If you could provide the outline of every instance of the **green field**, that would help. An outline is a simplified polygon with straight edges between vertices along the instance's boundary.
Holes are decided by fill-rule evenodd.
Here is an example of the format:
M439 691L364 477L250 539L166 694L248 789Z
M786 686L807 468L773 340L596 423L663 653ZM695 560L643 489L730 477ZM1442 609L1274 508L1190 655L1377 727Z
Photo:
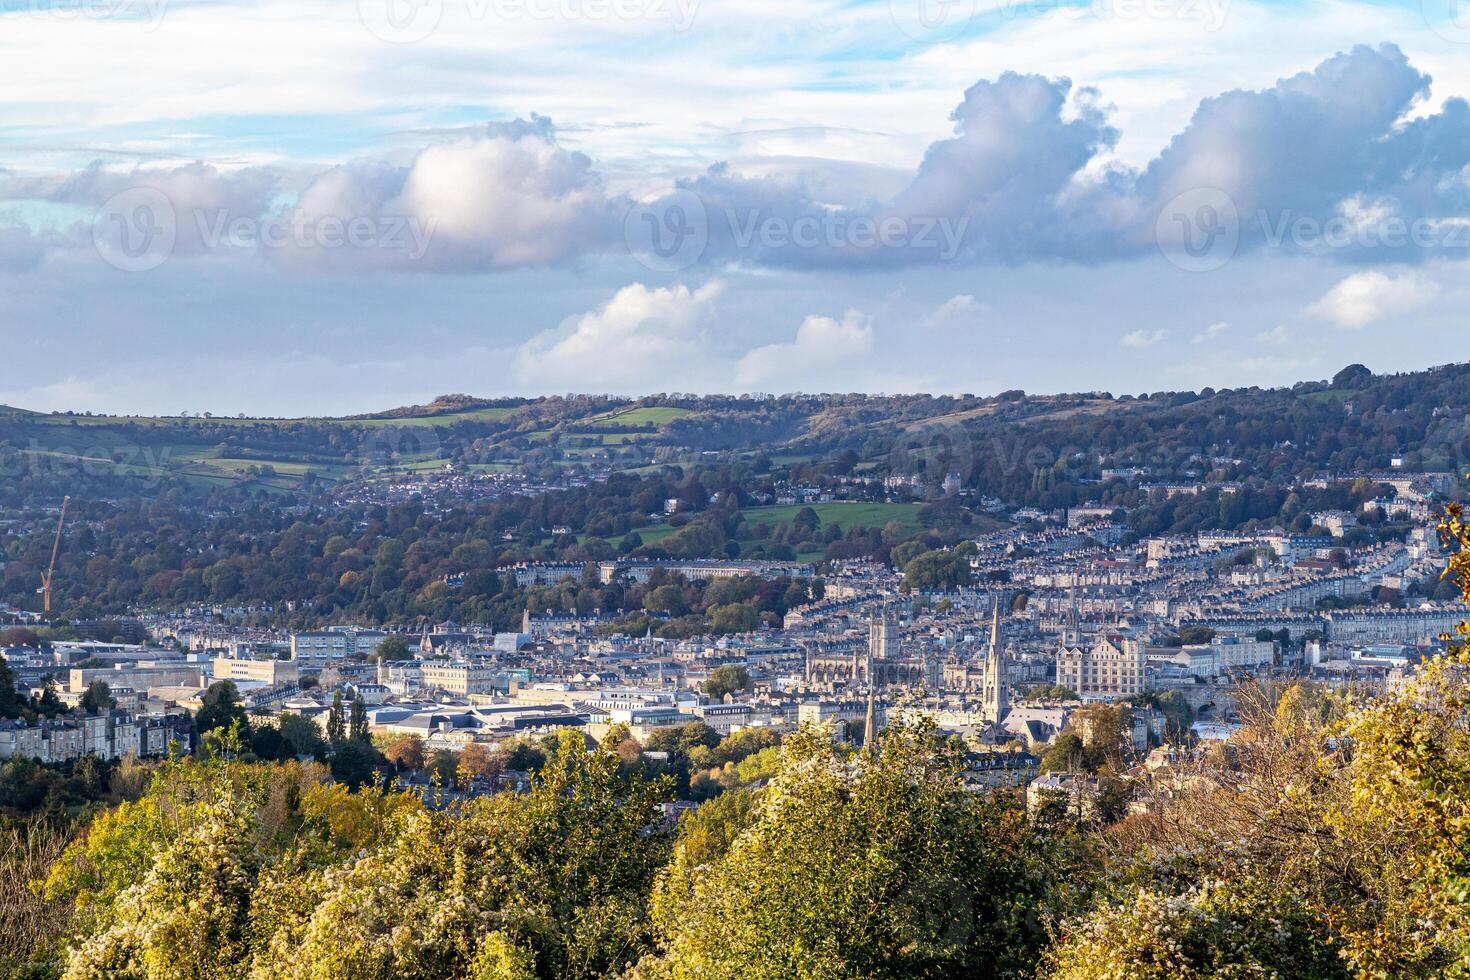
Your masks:
M747 525L765 524L772 527L781 524L790 524L800 512L808 506L817 513L823 525L838 524L844 532L853 527L883 528L889 521L897 521L907 536L923 530L918 515L923 504L901 504L850 502L829 502L809 505L780 505L742 508L742 515ZM634 529L646 546L655 545L681 529L665 523ZM819 561L823 553L816 551L797 555L803 561ZM739 542L742 546L766 543L767 538Z
M407 416L403 417L324 419L319 421L346 426L362 426L367 428L390 427L444 427L463 422L490 421L501 421L520 411L520 407L507 406L475 409L429 416Z
M691 410L674 407L638 407L595 418L580 424L590 428L614 428L627 426L652 425L661 426L671 421L693 414Z
M824 526L835 522L845 531L853 527L883 528L891 521L897 521L908 536L923 529L918 516L922 505L915 503L826 502L807 505L784 505L746 508L741 511L748 524L766 523L770 525L791 523L797 514L808 507L816 513Z

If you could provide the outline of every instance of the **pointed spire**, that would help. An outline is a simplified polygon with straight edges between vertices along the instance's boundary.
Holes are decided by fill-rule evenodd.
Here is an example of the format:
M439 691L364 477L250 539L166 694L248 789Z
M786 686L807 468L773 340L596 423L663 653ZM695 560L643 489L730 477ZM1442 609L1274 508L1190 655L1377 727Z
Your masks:
M985 706L987 720L993 723L1000 723L1008 708L1008 700L1005 688L1005 669L1000 626L1000 597L996 596L993 607L991 635L986 667Z
M876 681L873 671L873 658L871 648L868 657L868 685L864 737L864 749L871 753L876 751L876 737L877 733L876 716L876 703L875 699Z

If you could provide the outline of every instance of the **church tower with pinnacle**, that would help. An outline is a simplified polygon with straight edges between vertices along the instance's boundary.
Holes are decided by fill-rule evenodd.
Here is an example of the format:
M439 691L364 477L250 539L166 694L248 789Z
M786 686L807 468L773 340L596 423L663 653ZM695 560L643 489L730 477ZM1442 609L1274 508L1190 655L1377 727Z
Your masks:
M1009 708L1006 686L1005 669L1005 662L1000 629L1000 604L998 598L993 606L990 642L987 657L987 667L985 676L984 707L987 720L993 723L998 723L1003 719Z

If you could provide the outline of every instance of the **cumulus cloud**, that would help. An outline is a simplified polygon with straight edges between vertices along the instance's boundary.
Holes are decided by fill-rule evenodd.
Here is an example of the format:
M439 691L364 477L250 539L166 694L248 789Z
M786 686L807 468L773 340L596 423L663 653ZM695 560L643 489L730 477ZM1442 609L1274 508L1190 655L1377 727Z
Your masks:
M1138 329L1123 336L1120 341L1121 345L1127 347L1135 349L1145 349L1161 343L1167 336L1167 331L1161 329L1151 331L1144 329Z
M1225 322L1218 322L1208 326L1194 337L1191 342L1194 344L1202 344L1214 339L1226 332L1229 328L1229 324Z
M820 166L769 160L714 165L644 205L654 212L677 204L683 217L693 194L704 207L696 257L706 265L858 268L959 262L1009 264L1056 260L1092 264L1151 255L1160 247L1194 247L1227 230L1239 251L1273 248L1360 263L1418 261L1440 254L1464 254L1458 223L1470 215L1470 104L1455 97L1426 113L1431 80L1391 44L1356 47L1262 90L1235 90L1202 100L1187 125L1141 169L1103 162L1121 138L1096 90L1067 79L1007 72L971 85L951 114L952 134L933 143L895 193L871 183L836 185L820 176ZM636 212L630 197L611 193L591 157L563 146L549 118L492 123L473 136L427 145L408 162L362 161L315 174L292 201L283 173L264 167L225 172L201 163L169 171L123 172L101 167L38 181L0 174L0 200L22 197L97 203L131 181L159 184L183 209L285 217L310 225L366 221L366 240L343 247L291 240L271 253L289 266L475 272L562 263L625 252L623 220ZM181 226L181 249L197 245Z
M124 170L97 164L77 173L28 177L0 174L0 198L96 207L96 222L110 221L112 201L131 207L130 193L158 192L167 203L177 235L172 254L258 250L285 268L352 271L388 268L423 271L468 272L554 264L602 250L611 238L610 202L589 156L561 147L550 120L534 115L532 119L490 124L477 135L425 146L406 166L369 158L310 174L293 197L289 190L295 175L282 168L252 167L227 170L200 162L176 168L140 167ZM90 247L91 229L75 228L67 245Z
M1307 308L1306 313L1346 329L1360 329L1378 321L1416 309L1433 298L1439 291L1438 284L1415 272L1406 272L1394 275L1374 270L1356 273L1339 281L1322 297Z
M968 294L957 294L941 304L921 322L925 329L936 329L973 321L990 312L990 305L976 301L975 296Z
M331 169L309 183L291 210L309 223L362 221L367 235L357 248L331 248L311 236L289 257L311 262L337 264L362 262L436 271L476 271L554 264L602 247L609 235L608 203L602 180L588 156L560 147L549 119L533 116L532 120L493 124L481 135L425 147L405 169L374 161Z
M1415 116L1429 92L1430 80L1392 44L1356 47L1260 91L1236 90L1203 100L1187 126L1143 169L1096 165L1120 138L1095 90L1058 78L1008 73L972 86L952 115L954 136L931 144L909 185L888 201L823 201L799 177L742 177L723 165L679 187L698 194L712 213L710 257L792 265L930 263L955 260L1006 264L1057 259L1088 263L1135 258L1165 246L1199 246L1201 237L1228 231L1242 251L1270 247L1349 261L1400 261L1425 259L1450 245L1450 222L1470 214L1470 186L1460 176L1470 162L1470 104L1449 98L1438 112ZM802 219L837 226L835 239L799 248L762 239L734 244L721 226L758 227L762 220L788 225ZM888 240L856 247L854 230L887 223L899 230ZM932 241L948 236L952 249Z
M581 391L666 382L672 372L686 373L704 356L707 324L725 285L716 279L693 291L683 284L667 288L650 288L637 282L620 289L603 307L576 317L557 329L537 335L518 349L512 363L517 380L529 385L567 386Z
M823 368L860 358L872 351L873 332L866 316L858 310L848 310L841 320L815 315L807 316L800 325L792 342L767 345L747 352L736 365L736 384L743 387L768 384L778 381L795 381L816 368Z
M268 211L280 185L280 174L266 167L223 169L200 161L182 166L138 166L124 169L95 164L75 173L32 176L7 175L0 183L0 200L20 200L78 207L91 212L87 222L36 237L47 250L93 247L92 225L118 220L130 223L143 218L135 212L141 205L153 208L147 219L156 228L168 227L171 254L194 255L229 243L228 227L239 219L257 224Z
M43 239L35 234L27 227L16 224L0 225L0 272L12 272L27 271L38 266L44 257L45 247Z

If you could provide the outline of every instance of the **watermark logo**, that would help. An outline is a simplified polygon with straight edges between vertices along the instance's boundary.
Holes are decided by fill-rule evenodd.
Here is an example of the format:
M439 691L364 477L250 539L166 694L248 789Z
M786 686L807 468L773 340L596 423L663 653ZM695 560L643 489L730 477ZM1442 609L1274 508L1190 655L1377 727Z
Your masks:
M1461 44L1470 43L1470 0L1420 0L1421 12L1425 23L1433 33L1453 43Z
M157 487L174 469L174 447L132 444L80 447L64 444L41 444L33 437L25 448L0 448L0 478L75 479L80 475L92 478L127 478L146 488Z
M368 31L381 40L394 44L409 44L424 40L438 28L444 16L444 0L357 0L359 18Z
M628 250L638 262L654 272L678 272L693 266L704 254L709 242L709 215L701 196L687 190L678 190L671 194L648 198L631 208L624 220L624 237Z
M897 933L906 949L912 950L925 959L941 960L954 956L968 945L974 933L975 911L969 889L958 879L942 876L932 880L913 882L906 886L896 899L893 910Z
M725 216L733 242L741 251L756 248L771 251L790 249L826 249L836 253L854 254L905 251L915 254L930 253L942 262L956 258L962 249L970 218L966 217L903 216L891 215L880 217L832 212L796 216L765 215L756 209L743 214L727 209Z
M92 234L97 253L112 267L130 273L154 271L176 254L230 250L259 250L303 256L346 252L377 253L387 260L414 262L423 258L430 248L435 224L412 215L351 215L316 214L293 208L270 214L236 214L225 208L178 208L166 193L154 186L136 186L115 195L102 205L93 219Z
M953 40L963 34L975 17L977 10L977 0L889 0L890 15L895 25L903 34L923 44L935 44Z
M359 444L357 456L360 465L366 469L397 469L420 470L442 468L445 462L443 448L436 427L432 425L418 425L372 424Z
M970 221L969 217L888 215L882 216L834 211L794 214L773 214L757 208L711 207L695 192L682 188L670 194L647 198L631 207L624 219L624 240L630 254L645 267L659 272L677 272L691 267L713 249L723 254L726 249L763 259L803 252L819 262L825 257L857 258L904 254L915 259L953 260L962 252Z
M347 249L396 253L409 261L418 261L428 252L435 223L420 221L417 216L389 215L361 215L346 217L328 214L311 214L296 208L271 216L232 215L226 210L198 209L192 212L199 240L206 250L230 247L278 249L293 249L301 252Z
M81 21L118 21L139 23L147 33L156 30L164 17L169 0L23 0L17 3L0 5L0 15L11 13L23 13L35 18L70 22Z
M1202 187L1183 192L1166 203L1157 216L1154 230L1156 243L1161 253L1170 263L1183 270L1191 272L1208 272L1221 268L1232 259L1239 245L1240 235L1240 216L1234 201L1225 191L1212 187Z
M935 418L918 423L898 433L889 455L888 471L896 476L913 478L928 486L939 486L947 496L957 492L969 481L975 466L975 445L972 436L958 419Z
M92 228L94 245L99 255L111 266L125 272L145 272L158 268L172 255L178 239L178 218L172 202L162 191L152 187L140 186L120 192L104 203L95 217Z

